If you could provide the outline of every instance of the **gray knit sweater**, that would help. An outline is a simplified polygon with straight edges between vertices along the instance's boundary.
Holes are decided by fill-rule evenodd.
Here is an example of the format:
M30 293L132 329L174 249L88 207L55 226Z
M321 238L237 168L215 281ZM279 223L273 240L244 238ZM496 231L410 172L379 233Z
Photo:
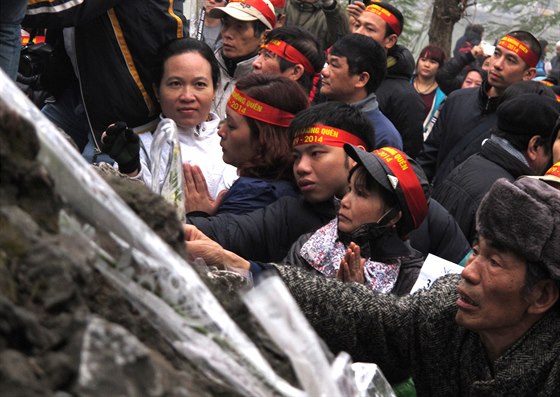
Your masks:
M276 266L278 271L308 319L334 353L343 350L349 352L355 361L373 362L378 364L390 382L397 382L412 374L419 396L560 396L560 337L560 317L557 309L553 309L499 359L492 363L488 362L484 349L477 334L458 326L454 320L456 309L458 275L445 276L436 281L430 290L422 290L415 294L402 297L374 293L364 286L353 283L344 284L335 280L311 275L301 269L284 266Z

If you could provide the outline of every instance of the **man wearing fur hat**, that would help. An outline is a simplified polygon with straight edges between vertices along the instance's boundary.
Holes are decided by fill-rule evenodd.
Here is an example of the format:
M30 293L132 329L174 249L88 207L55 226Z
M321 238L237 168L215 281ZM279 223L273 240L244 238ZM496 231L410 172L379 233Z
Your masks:
M280 275L313 327L334 353L345 350L356 361L377 363L390 383L396 383L412 375L418 396L555 396L560 388L560 310L558 306L560 273L560 191L540 180L524 177L512 183L504 179L498 180L482 201L477 213L478 239L461 275L446 275L435 281L431 288L401 297L373 292L365 285L312 275L307 271L296 267L268 265ZM349 249L344 259L348 272L359 274L363 271L358 249ZM238 257L241 262L227 261L228 265L243 268L248 266L248 262Z
M269 0L230 0L226 7L216 7L208 13L209 18L222 18L222 27L221 31L222 45L214 52L220 66L220 76L219 85L216 91L213 106L213 111L218 114L221 119L225 119L225 110L227 101L232 92L237 79L252 72L252 63L256 59L260 45L266 31L274 28L276 21L274 6Z
M523 94L512 98L501 104L497 110L497 128L488 140L483 142L480 153L473 155L455 168L434 190L433 195L455 218L468 240L472 242L476 235L475 224L475 213L483 197L497 179L504 178L513 181L522 175L543 175L551 160L551 135L555 122L560 114L560 103L551 98L536 94Z

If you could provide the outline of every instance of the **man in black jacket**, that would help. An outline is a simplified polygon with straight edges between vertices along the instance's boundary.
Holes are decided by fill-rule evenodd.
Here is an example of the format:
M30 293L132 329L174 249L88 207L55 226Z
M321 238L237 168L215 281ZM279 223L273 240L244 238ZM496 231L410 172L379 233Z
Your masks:
M497 128L489 139L483 143L480 153L472 156L458 166L435 188L433 195L455 218L467 238L472 242L476 236L475 223L475 213L483 197L498 178L505 178L512 182L522 175L543 175L551 159L551 132L560 112L560 104L554 99L536 94L523 94L505 101L497 108Z
M452 169L472 155L479 152L482 141L489 137L491 128L495 127L496 121L495 112L501 100L501 96L507 88L514 83L523 80L531 80L536 74L536 65L541 53L540 43L531 33L524 31L516 31L507 34L498 43L493 54L490 58L490 67L488 71L488 79L477 89L468 89L455 91L448 97L437 121L432 131L424 143L423 150L417 158L434 187L445 178Z
M380 110L394 125L402 136L404 150L409 156L414 157L420 152L422 146L423 134L424 106L421 98L410 83L415 67L414 58L408 49L397 44L398 37L402 32L404 25L404 18L401 12L392 5L381 2L372 3L367 6L358 1L348 6L348 11L351 18L351 32L368 36L383 46L387 52L387 75L375 92L377 96Z

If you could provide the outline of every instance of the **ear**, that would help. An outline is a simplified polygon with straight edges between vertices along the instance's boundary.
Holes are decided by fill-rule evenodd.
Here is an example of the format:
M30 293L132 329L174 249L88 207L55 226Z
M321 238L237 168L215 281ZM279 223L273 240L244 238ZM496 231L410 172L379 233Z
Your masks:
M366 151L365 147L362 145L357 145L357 149L358 148L362 150Z
M367 84L370 78L370 76L368 72L363 72L358 75L358 79L356 83L355 84L355 88L364 88Z
M152 83L152 88L155 95L157 101L160 102L160 99L159 90L155 83Z
M390 49L391 48L396 45L398 38L399 37L395 34L391 34L391 35L383 39L383 45L386 50Z
M559 296L559 291L555 282L550 279L538 281L531 291L529 299L531 303L528 309L528 313L538 315L543 314L553 307L558 300Z
M276 25L274 26L275 30L277 28L283 27L285 25L287 17L287 14L278 14L277 16Z
M539 143L540 136L536 135L535 135L530 138L530 139L527 145L526 152L527 159L531 162L535 161L537 159L538 153L538 149L541 145Z
M289 73L288 78L294 81L298 81L303 75L305 72L304 67L300 64L296 64L296 65L292 67Z
M537 76L536 68L529 68L525 73L523 77L523 80L531 80Z

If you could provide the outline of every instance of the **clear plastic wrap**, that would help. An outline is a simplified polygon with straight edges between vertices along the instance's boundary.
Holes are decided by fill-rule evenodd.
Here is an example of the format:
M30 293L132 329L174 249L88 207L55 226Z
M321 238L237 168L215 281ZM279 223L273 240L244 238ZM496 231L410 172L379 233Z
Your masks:
M152 162L150 171L152 176L151 190L161 195L170 203L175 207L179 219L184 219L185 215L185 210L184 183L182 165L182 158L177 126L173 120L168 118L163 118L159 123L154 134L154 139L150 149L150 158Z

